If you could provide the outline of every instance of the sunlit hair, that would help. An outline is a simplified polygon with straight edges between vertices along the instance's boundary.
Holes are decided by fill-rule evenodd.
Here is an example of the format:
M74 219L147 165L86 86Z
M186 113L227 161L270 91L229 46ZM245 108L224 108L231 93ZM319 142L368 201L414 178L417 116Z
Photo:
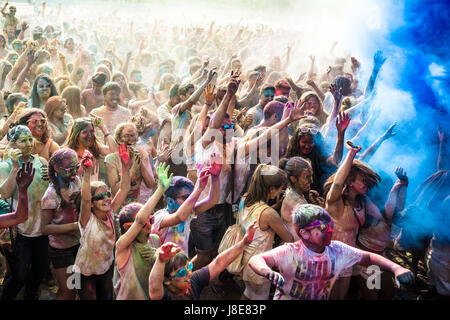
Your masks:
M8 112L11 115L14 110L14 106L21 101L25 102L27 101L26 96L19 92L13 93L9 93L8 91L8 95L5 91L4 98L6 100L5 104ZM6 99L5 97L6 95Z
M130 127L134 128L136 131L137 133L137 130L135 124L131 122L121 122L116 128L114 132L114 138L116 142L116 143L120 144L122 140L122 132L126 129L124 128Z
M248 190L245 201L245 206L248 207L260 201L267 202L267 196L270 192L270 188L278 189L279 188L287 183L287 177L285 172L281 169L277 167L270 165L260 164L256 169L252 177Z
M150 111L146 108L145 107L141 107L138 112L138 113L133 116L132 115L131 122L134 123L137 130L138 135L140 136L145 132L148 127L154 123L155 123L159 125L158 117L156 113L152 111Z
M29 108L21 110L21 111L17 118L16 125L24 125L28 127L28 120L35 114L39 114L43 116L43 117L47 119L47 115L46 114L43 110L36 108ZM35 137L37 140L38 138L40 142L45 144L48 141L49 137L50 130L49 129L48 122L46 122L45 126L45 130L43 134L40 138Z
M302 104L310 98L313 97L318 101L319 107L316 114L314 115L319 121L321 126L324 125L328 117L328 114L324 111L322 103L320 99L317 94L311 91L306 91L308 92L303 93L300 99L300 103ZM304 112L301 114L304 114L305 110Z
M360 160L354 159L352 166L348 175L345 181L345 187L343 191L342 198L343 196L344 201L347 200L348 186L351 182L354 182L358 174L362 175L366 179L367 183L367 189L369 190L377 185L381 181L381 177L368 165ZM324 199L330 190L335 177L336 173L332 174L326 181L324 185Z
M44 110L46 113L49 121L53 121L54 115L54 114L60 106L61 104L64 100L62 97L58 96L54 96L50 98L49 98L46 103L44 109Z
M168 79L172 79L174 83L175 81L175 76L173 74L169 73L164 73L166 74L163 74L159 82L159 86L158 90L161 91L165 89L165 84Z
M5 80L7 75L11 71L13 67L11 63L5 60L1 60L3 61L0 61L0 67L3 71L1 75L1 81L0 88L3 89Z
M82 118L75 119L73 125L63 146L63 147L67 147L77 151L80 146L79 143L79 138L81 131L90 125L95 128L92 122L91 118L84 117ZM93 145L88 148L95 158L99 158L100 154L99 142L95 134L93 137Z
M58 94L61 95L63 90L67 87L71 85L71 83L69 79L63 78L61 78L56 81L55 81Z
M62 91L61 96L66 100L68 113L71 114L74 119L76 119L82 117L83 115L81 107L81 92L78 86L68 86Z
M301 157L296 156L289 159L285 158L282 158L279 162L279 167L285 171L288 179L289 186L293 187L291 182L290 177L294 177L297 178L301 175L304 170L309 169L313 170L309 161Z

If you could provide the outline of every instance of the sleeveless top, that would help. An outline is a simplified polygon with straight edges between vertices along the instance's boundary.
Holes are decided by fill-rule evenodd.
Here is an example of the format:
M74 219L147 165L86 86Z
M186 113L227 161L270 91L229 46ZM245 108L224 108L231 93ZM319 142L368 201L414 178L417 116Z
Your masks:
M115 236L113 216L113 212L111 211L106 214L107 220L98 219L92 212L89 221L84 229L79 222L80 234L81 232L80 245L74 265L79 268L80 273L86 276L95 275L101 275L107 272L113 261L113 250L115 242Z
M271 250L273 247L275 232L270 228L264 231L260 230L259 222L261 214L265 209L270 208L267 204L261 201L249 207L244 207L243 204L245 199L241 199L239 215L240 224L245 231L250 224L254 221L258 221L256 231L252 243L245 248L242 258L242 265L244 265L243 274L243 280L257 284L263 284L267 282L267 279L258 275L249 267L248 262L254 255Z
M135 242L128 248L128 257L124 266L119 269L116 263L114 270L114 276L113 281L114 285L114 289L116 296L116 300L149 300L148 287L149 289L148 281L152 266L141 255L135 247ZM157 249L151 248L154 253ZM150 243L145 244L150 247Z
M292 216L298 206L309 203L304 198L291 188L289 187L286 191L285 197L282 203L281 210L281 216L285 225L293 237L295 241L299 240L299 236L297 234L292 220Z

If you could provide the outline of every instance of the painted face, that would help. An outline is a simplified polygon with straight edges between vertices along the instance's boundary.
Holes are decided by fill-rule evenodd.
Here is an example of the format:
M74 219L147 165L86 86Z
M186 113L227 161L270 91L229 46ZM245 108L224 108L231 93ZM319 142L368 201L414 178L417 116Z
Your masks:
M331 242L333 231L333 224L330 217L330 221L321 221L317 220L312 222L310 225L312 227L304 228L307 229L308 238L307 240L311 243L319 247L324 247L328 246Z
M72 40L68 40L66 43L65 47L70 51L73 51L74 47L74 41Z
M37 83L37 92L40 98L48 98L50 95L51 91L51 87L49 82L48 82L44 79L39 79Z
M61 167L57 168L58 167L54 166L55 171L58 173L58 177L59 177L64 181L72 181L76 178L80 165L76 156L70 158L66 158L61 161Z
M280 96L281 95L287 97L285 98L289 98L290 90L290 88L282 87L281 87L277 89L275 94L276 96Z
M43 115L39 113L36 113L31 116L27 122L27 125L34 137L39 137L43 135L46 129L46 126L47 120Z
M185 101L192 95L195 90L196 89L192 88L190 89L189 89L187 93L185 94L187 95L179 95L181 101Z
M18 139L14 142L13 147L19 149L25 157L32 154L32 152L34 144L34 139L32 135L30 135L30 133L26 131L25 131L21 134L20 134Z
M355 180L349 184L350 187L354 189L357 193L363 195L367 193L368 187L368 182L365 176L361 174L358 173L356 176Z
M104 97L104 98L106 105L110 106L111 107L118 107L120 100L120 92L117 90L109 90Z
M186 265L180 267L170 273L170 281L172 286L180 291L184 292L186 294L188 293L190 288L191 288L191 284L190 282L192 275L192 264L191 264L187 261ZM184 276L180 276L183 275L184 273ZM185 270L182 269L184 268Z
M18 58L18 56L14 54L15 55L13 55L10 57L10 61L9 62L13 65L15 64Z
M168 208L170 212L175 212L184 202L189 197L192 192L192 190L186 187L183 187L181 191L173 198L169 197L167 202L168 204Z
M57 108L55 112L54 111L54 116L58 119L63 119L65 114L67 110L66 100L62 100L60 104Z
M92 124L90 124L82 130L81 129L79 137L78 139L79 143L85 148L88 148L92 146L94 142L95 134L95 132Z
M23 45L19 43L14 45L13 44L13 48L16 52L21 53L22 53L23 49Z
M305 112L306 112L312 115L316 115L318 111L320 106L319 102L316 98L312 96L307 99L305 105Z
M28 96L31 90L30 84L26 81L22 84L22 85L20 89L20 92L26 96Z
M120 137L121 142L127 145L133 145L137 142L138 136L136 129L130 126L126 126L123 130Z
M100 200L93 200L92 202L92 206L93 208L103 212L109 212L111 208L112 200L111 196L107 196ZM94 196L99 195L99 194L109 192L109 189L106 187L99 187L95 192Z
M310 185L312 184L313 180L313 173L312 169L308 168L308 169L303 170L299 177L297 177L297 180L295 184L296 189L302 193L310 190Z
M274 90L270 89L265 89L267 90L264 90L262 95L261 96L260 101L260 105L263 107L268 103L273 100L275 94Z
M299 145L301 153L305 155L309 155L312 151L315 145L314 139L312 136L308 135L305 135L301 137L299 141Z

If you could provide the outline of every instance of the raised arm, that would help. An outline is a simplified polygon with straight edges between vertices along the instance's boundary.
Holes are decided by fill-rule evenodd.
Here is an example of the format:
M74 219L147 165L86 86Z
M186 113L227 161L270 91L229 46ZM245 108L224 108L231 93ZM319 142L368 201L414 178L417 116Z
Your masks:
M243 239L230 248L219 254L208 266L209 271L210 275L210 280L214 279L217 276L229 266L245 249L253 240L254 235L257 227L257 222L255 221L249 225L247 229Z
M395 172L398 178L398 179L392 188L390 192L389 197L384 207L385 211L385 216L387 223L391 223L393 215L397 212L399 212L403 210L405 202L408 183L408 178L406 172L401 168L397 168Z
M331 113L328 117L326 122L323 126L321 130L322 134L323 134L324 138L326 138L328 134L328 132L333 122L337 117L339 113L340 105L343 98L342 92L342 88L338 90L335 84L331 84L329 88L334 98L334 105Z
M448 170L449 158L447 150L447 137L445 132L440 128L438 128L439 146L439 153L437 162L437 166L438 170Z
M149 286L148 290L149 292L149 296L151 300L159 300L163 298L164 294L164 284L163 286L164 279L164 275L165 263L171 258L177 254L181 249L175 244L171 242L167 242L157 249L156 254L157 259L156 259L149 276Z
M119 157L121 161L121 166L122 176L120 182L120 187L117 193L113 199L111 205L113 212L117 211L122 207L130 189L131 178L130 177L130 165L131 163L129 154L130 152L128 145L126 148L122 143L119 148Z
M28 163L23 163L21 168L18 172L16 177L16 181L18 186L19 194L18 200L17 207L16 211L8 214L0 215L0 227L3 228L9 227L26 221L28 218L28 188L33 180L35 172L31 162L26 162Z
M245 110L246 109L250 107L249 104L252 100L254 96L257 92L257 90L261 85L263 82L263 78L261 74L259 74L255 82L249 91L243 98L238 100L237 102L239 106L243 106Z
M201 201L197 202L194 209L195 214L197 215L203 212L207 211L213 207L219 202L220 196L220 175L222 168L222 163L217 161L222 159L216 158L214 153L212 156L212 164L200 172L200 177L202 174L205 175L210 174L211 178L210 188L209 193L207 197Z
M394 129L397 123L393 123L386 132L382 135L362 154L361 155L358 159L365 162L368 162L373 155L385 140L387 140L392 137L396 135L398 133L393 132Z
M334 152L331 156L327 158L326 163L330 165L338 166L342 159L343 152L343 148L345 133L350 123L351 117L346 113L344 112L339 114L339 117L336 118L337 138L336 144Z
M104 136L105 141L107 145L100 144L100 153L105 156L111 153L113 153L119 151L118 145L112 136L107 130L106 126L103 119L102 118L91 113L89 116L90 116L95 127L98 127L102 132Z
M362 148L358 147L352 148L347 141L346 147L349 151L344 161L338 169L335 176L329 192L328 192L326 200L328 204L338 201L341 197L345 182L349 174L353 164L353 161L356 155Z
M169 165L166 169L164 163L158 168L159 176L159 184L156 190L150 198L145 204L138 212L134 221L125 234L122 235L118 240L116 244L116 249L118 254L130 246L131 244L138 235L142 229L147 223L150 217L154 212L154 210L164 192L169 186L171 182L173 174L168 177L168 173Z
M90 218L91 212L91 188L90 186L91 182L92 166L87 166L88 158L82 158L81 164L83 167L83 175L81 193L81 205L80 209L79 222L82 228L85 228Z
M9 173L7 177L0 186L0 193L1 197L5 199L9 198L13 196L16 184L16 177L18 172L20 168L19 163L19 159L22 155L19 149L12 149L8 155L12 162L12 167L10 170L7 162L3 164L8 167Z
M14 89L18 90L16 91L20 90L21 87L28 73L31 68L32 64L36 61L37 57L35 57L35 53L34 50L30 50L27 55L27 63L25 67L22 70L17 78L17 79L14 85Z
M205 188L210 174L208 172L206 175L204 169L200 174L196 185L195 186L193 192L189 196L178 209L175 213L167 216L162 220L160 224L160 228L164 228L174 226L179 224L185 221L194 210L196 204L198 199L202 192Z
M317 85L314 80L310 79L309 79L305 82L309 85L310 85L319 97L322 102L324 101L325 97L325 95Z
M374 56L374 64L372 72L366 87L365 89L364 96L366 99L372 93L378 74L381 68L386 60L386 57L384 56L382 51L377 51Z
M188 99L180 105L176 111L178 114L182 114L185 111L191 108L199 99L204 89L212 80L216 73L215 74L214 68L210 70L208 74L208 78L200 85Z

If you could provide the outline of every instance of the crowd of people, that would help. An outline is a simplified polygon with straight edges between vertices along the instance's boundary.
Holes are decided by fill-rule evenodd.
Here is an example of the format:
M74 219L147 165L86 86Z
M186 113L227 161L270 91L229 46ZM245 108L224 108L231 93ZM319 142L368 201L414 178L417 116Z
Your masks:
M446 166L446 132L439 131L440 150L437 172L422 183L412 196L407 198L408 175L400 162L395 172L376 172L369 163L383 142L395 136L395 123L374 142L369 134L378 118L372 104L378 75L386 59L381 50L375 53L368 83L361 81L362 62L356 57L334 55L332 49L324 59L309 58L309 68L297 74L288 73L289 65L299 58L292 47L274 49L271 39L283 37L283 32L263 25L253 28L232 24L219 26L212 22L205 26L165 25L163 20L138 27L131 21L102 17L64 20L62 7L39 6L23 15L7 2L2 6L3 32L0 36L0 87L2 91L0 133L1 254L6 275L1 288L1 300L16 300L22 290L25 301L39 299L41 283L55 277L58 289L56 300L147 300L198 299L211 281L244 283L242 299L259 300L309 299L313 300L348 299L350 285L354 285L359 299L392 299L397 285L413 284L419 260L427 261L428 276L438 298L450 297L450 247L448 211L450 180ZM414 256L411 271L388 259L386 250L408 251ZM418 212L433 213L436 224L422 228L417 220ZM378 275L381 285L375 288L368 285Z

